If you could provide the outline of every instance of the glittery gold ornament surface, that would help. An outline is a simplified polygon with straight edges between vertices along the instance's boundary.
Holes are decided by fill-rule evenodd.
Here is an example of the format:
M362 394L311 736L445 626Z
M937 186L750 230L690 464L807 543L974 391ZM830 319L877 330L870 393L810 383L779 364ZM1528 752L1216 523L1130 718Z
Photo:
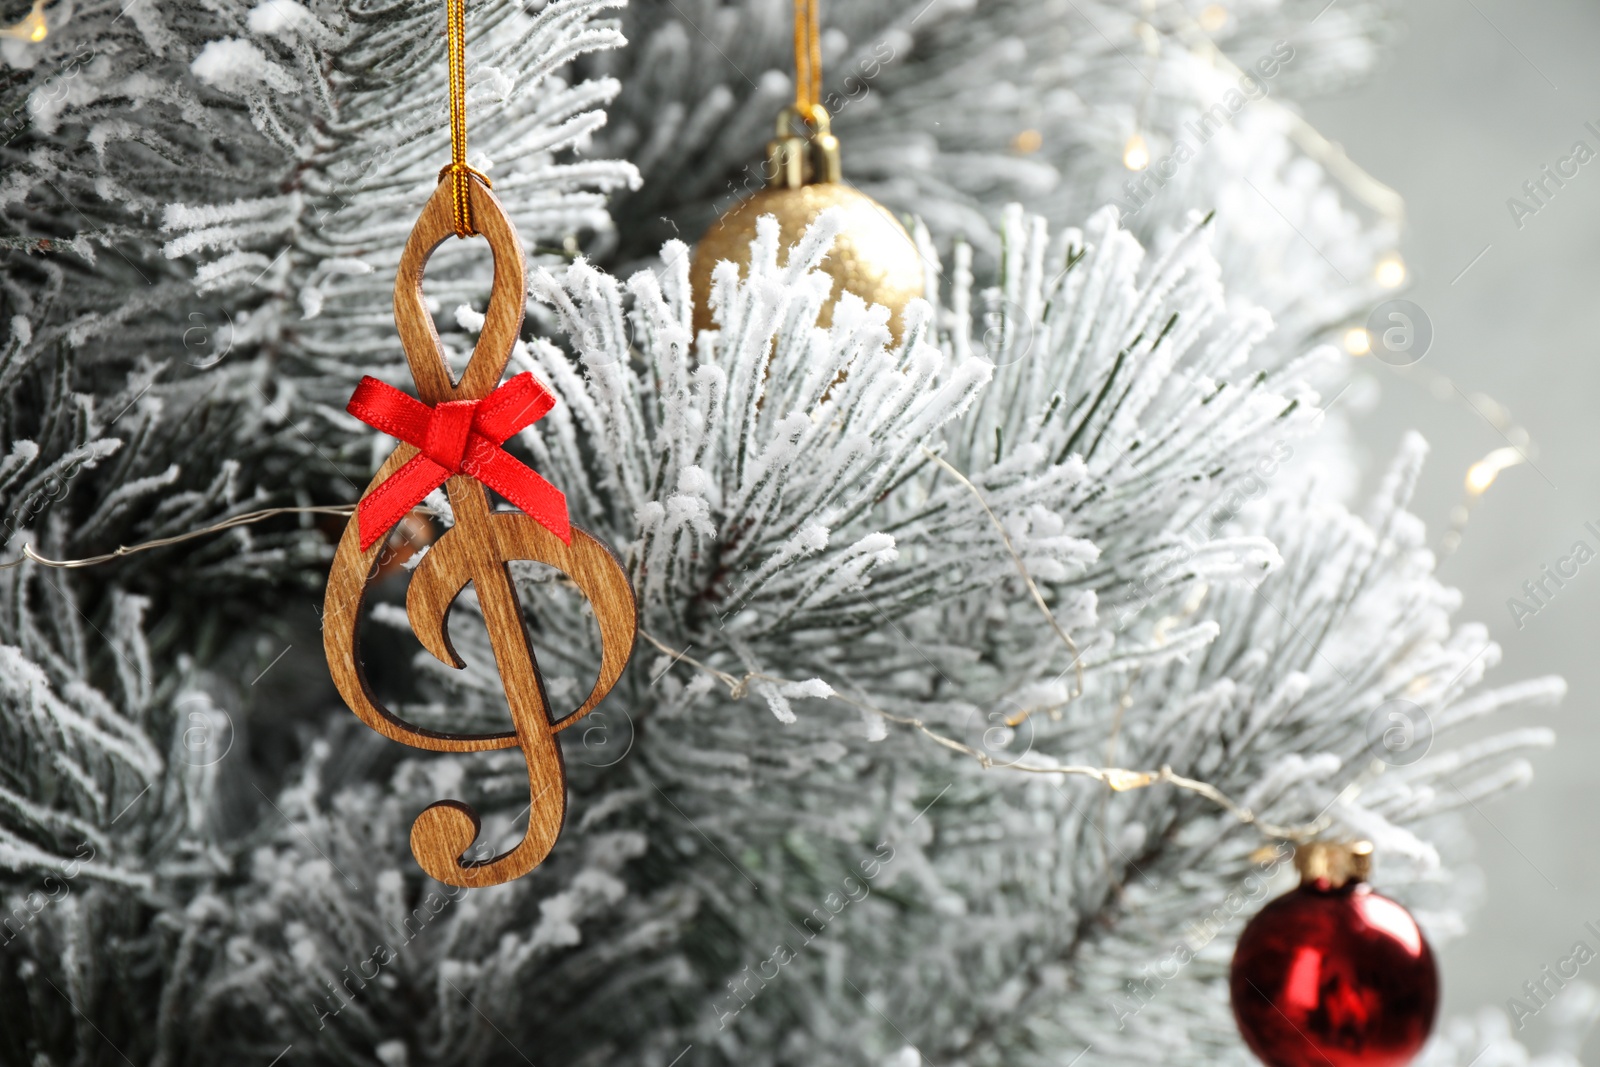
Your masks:
M765 188L733 207L710 228L698 244L691 267L695 330L713 327L709 302L712 268L726 259L747 268L758 217L773 214L779 225L780 256L788 253L820 213L831 206L843 209L846 218L820 268L834 278L834 287L818 318L821 325L830 325L833 306L841 291L848 291L868 302L883 305L891 311L890 329L897 340L901 335L903 311L911 299L924 295L924 268L912 237L886 208L847 184L831 181L791 188Z

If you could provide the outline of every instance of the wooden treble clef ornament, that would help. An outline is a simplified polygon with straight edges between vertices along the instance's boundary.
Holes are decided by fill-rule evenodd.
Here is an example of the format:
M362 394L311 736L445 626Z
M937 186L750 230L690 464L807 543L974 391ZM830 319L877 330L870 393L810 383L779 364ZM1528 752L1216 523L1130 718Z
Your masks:
M607 545L569 523L563 494L499 447L508 437L547 412L555 400L529 373L499 384L523 320L526 263L516 232L481 175L447 169L404 247L394 292L395 320L421 402L372 378L362 380L348 410L403 441L377 472L339 541L327 585L324 624L325 649L334 681L347 704L369 727L392 739L423 750L461 753L520 747L526 760L531 800L525 837L513 848L488 860L464 859L481 825L472 807L453 799L431 804L414 821L409 842L417 862L428 875L450 885L482 888L522 876L547 857L561 829L566 809L565 769L555 734L589 713L616 683L632 652L636 626L635 602L625 571ZM463 667L446 634L446 617L455 598L470 582L476 591L510 709L513 731L470 735L433 732L403 722L378 703L367 682L358 648L357 623L367 582L391 528L440 483L446 485L456 524L432 544L410 577L406 614L421 645L443 662ZM601 665L592 691L576 709L553 721L535 656L524 627L508 564L510 560L537 560L568 574L592 605L602 640ZM493 283L482 330L462 378L454 383L420 287L424 265L441 242L464 229L485 235L494 255ZM486 484L523 510L491 511Z

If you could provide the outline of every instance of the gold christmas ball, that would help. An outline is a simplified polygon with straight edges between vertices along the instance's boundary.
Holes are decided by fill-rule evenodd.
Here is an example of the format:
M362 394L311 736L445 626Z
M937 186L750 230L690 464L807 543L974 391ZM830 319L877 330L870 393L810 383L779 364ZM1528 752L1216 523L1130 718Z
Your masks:
M713 327L709 298L712 270L720 260L736 262L744 276L759 217L773 214L779 226L780 262L822 211L835 206L845 211L843 225L820 266L836 283L819 316L819 325L830 326L833 307L841 291L848 291L868 302L882 305L890 310L890 330L897 341L902 336L903 312L909 301L924 294L924 265L911 235L887 209L846 183L830 181L790 188L766 187L733 207L698 242L691 265L695 331Z

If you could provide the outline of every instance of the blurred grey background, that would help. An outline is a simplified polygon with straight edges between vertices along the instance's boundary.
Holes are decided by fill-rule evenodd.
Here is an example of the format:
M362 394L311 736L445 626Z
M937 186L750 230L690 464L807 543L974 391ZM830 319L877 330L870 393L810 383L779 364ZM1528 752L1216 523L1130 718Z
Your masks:
M1467 812L1486 891L1469 934L1443 951L1447 1014L1505 1004L1544 968L1568 956L1579 939L1600 950L1584 923L1600 924L1600 857L1597 853L1600 662L1595 623L1600 606L1600 558L1589 563L1519 629L1506 602L1581 539L1600 549L1586 522L1600 530L1600 369L1595 309L1600 299L1600 156L1588 163L1519 228L1506 201L1570 153L1579 139L1600 153L1600 94L1600 6L1590 0L1415 0L1402 6L1405 32L1383 70L1356 91L1309 106L1307 118L1367 170L1406 197L1409 227L1401 247L1412 277L1407 296L1425 309L1435 326L1434 345L1418 368L1443 374L1468 395L1483 393L1502 403L1533 438L1532 463L1505 470L1476 504L1458 550L1441 563L1441 577L1464 594L1460 618L1485 621L1505 655L1491 683L1559 672L1570 684L1565 703L1499 725L1549 725L1559 734L1558 746L1536 755L1533 787ZM1387 461L1405 429L1420 429L1433 447L1416 506L1437 546L1463 496L1464 473L1507 439L1452 390L1445 400L1417 380L1369 358L1361 367L1382 384L1382 400L1357 423L1358 437L1374 466ZM1551 1012L1545 1010L1516 1037L1538 1049ZM1600 1065L1600 1034L1590 1034L1581 1062ZM1581 978L1600 986L1599 958L1582 969Z

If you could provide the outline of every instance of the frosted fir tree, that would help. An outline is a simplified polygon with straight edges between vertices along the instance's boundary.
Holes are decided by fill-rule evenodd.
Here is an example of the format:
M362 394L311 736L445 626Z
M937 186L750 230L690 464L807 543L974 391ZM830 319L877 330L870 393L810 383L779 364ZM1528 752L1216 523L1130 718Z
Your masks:
M567 744L570 823L547 864L496 890L456 891L423 879L404 843L414 813L446 794L475 804L491 842L518 836L526 790L518 756L424 757L398 750L355 723L326 682L315 611L331 541L311 513L66 571L27 561L0 573L0 863L5 875L2 1062L433 1064L1008 1064L1189 1059L1246 1064L1221 981L1236 929L1281 882L1282 849L1205 798L1161 784L1115 794L1061 765L1161 768L1209 782L1266 824L1312 824L1378 841L1384 881L1441 940L1460 929L1453 810L1525 780L1533 730L1451 748L1451 726L1560 694L1554 679L1479 688L1499 654L1481 626L1457 625L1407 498L1424 449L1409 441L1371 503L1341 500L1347 462L1320 432L1343 371L1318 338L1352 309L1393 233L1327 175L1283 99L1363 74L1385 33L1372 6L1289 4L1230 9L1224 26L1135 4L833 4L825 55L850 174L910 217L935 282L895 343L884 311L847 296L820 330L830 216L791 251L762 229L748 277L718 276L715 332L691 335L685 244L740 184L784 97L787 12L775 5L484 2L468 5L472 153L531 247L530 321L513 361L546 380L561 402L514 446L567 493L575 518L623 548L647 633L624 684ZM76 3L36 9L46 32L5 38L3 440L0 483L10 558L85 558L275 506L349 503L390 445L342 411L360 375L406 381L388 304L398 252L447 155L442 3ZM504 698L470 599L455 609L462 673L421 656L403 621L401 565L374 589L368 667L392 705L418 724L468 731L504 721ZM533 565L517 574L552 697L574 696L592 677L597 636L577 595ZM1267 85L1272 107L1240 110L1155 195L1133 204L1122 154L1137 133L1156 162L1278 41L1294 50ZM445 344L463 358L482 319L487 263L451 243L426 281ZM1373 761L1367 719L1399 696L1427 711L1440 737L1428 758L1403 768ZM1509 1064L1528 1054L1483 1019L1444 1027L1429 1063L1467 1063L1489 1039Z

